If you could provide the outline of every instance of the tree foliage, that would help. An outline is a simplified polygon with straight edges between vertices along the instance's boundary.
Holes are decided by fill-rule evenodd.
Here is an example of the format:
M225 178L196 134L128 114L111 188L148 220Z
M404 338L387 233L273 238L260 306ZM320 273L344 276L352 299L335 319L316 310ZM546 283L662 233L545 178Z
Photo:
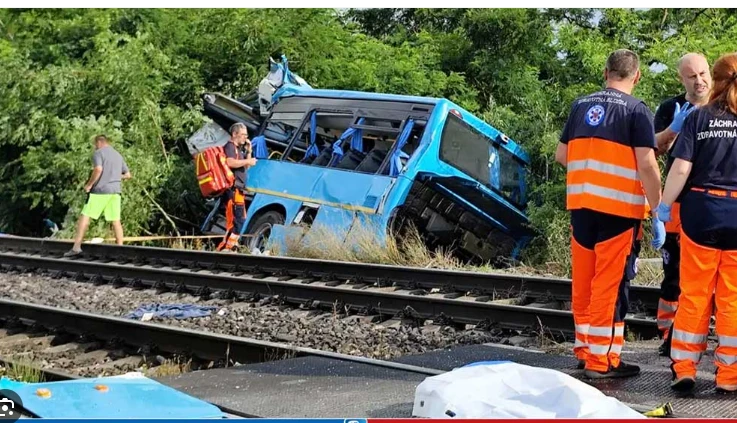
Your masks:
M572 100L602 86L602 68L609 52L622 46L637 51L642 59L643 80L634 92L654 110L660 101L681 91L675 70L677 59L687 51L701 51L712 61L737 46L737 12L727 9L360 9L343 12L321 9L210 9L198 10L158 9L0 10L0 154L0 231L39 235L44 216L71 228L85 197L81 189L90 169L91 139L97 132L109 134L131 165L135 178L124 185L124 223L129 234L172 230L156 205L184 221L200 221L202 209L184 139L202 123L200 94L211 89L238 97L253 88L266 73L269 55L286 53L295 71L316 87L447 97L476 113L521 143L533 158L531 219L544 235L536 242L533 259L540 261L560 260L567 248L567 224L564 209L564 172L551 158Z

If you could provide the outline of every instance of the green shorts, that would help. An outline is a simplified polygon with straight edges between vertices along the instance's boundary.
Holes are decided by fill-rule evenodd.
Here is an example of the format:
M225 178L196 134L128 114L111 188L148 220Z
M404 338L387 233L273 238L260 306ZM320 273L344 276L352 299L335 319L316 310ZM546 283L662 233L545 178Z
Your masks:
M109 222L115 221L119 221L121 216L121 194L90 194L88 201L82 210L82 214L96 220L104 213L105 220Z

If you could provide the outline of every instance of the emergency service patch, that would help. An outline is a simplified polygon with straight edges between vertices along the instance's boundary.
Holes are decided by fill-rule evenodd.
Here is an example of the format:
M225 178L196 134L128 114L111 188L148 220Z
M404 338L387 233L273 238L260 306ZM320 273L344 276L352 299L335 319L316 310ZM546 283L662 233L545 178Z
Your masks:
M597 126L603 121L605 113L605 109L600 105L594 105L588 109L585 115L585 121L588 125L593 126Z

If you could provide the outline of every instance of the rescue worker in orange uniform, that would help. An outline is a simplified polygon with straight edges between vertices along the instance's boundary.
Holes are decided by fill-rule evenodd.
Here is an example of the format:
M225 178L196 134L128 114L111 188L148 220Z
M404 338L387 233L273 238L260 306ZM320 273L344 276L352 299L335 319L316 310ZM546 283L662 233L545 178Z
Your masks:
M656 110L654 121L658 148L658 154L666 154L671 150L682 127L685 117L697 107L705 105L708 101L711 84L711 76L707 60L703 55L695 53L688 53L680 58L678 65L679 78L686 92L662 102ZM680 248L679 244L681 225L679 214L680 205L677 199L671 213L671 221L665 224L666 232L666 238L662 250L662 260L664 273L657 313L657 321L658 327L662 334L664 342L659 349L659 354L663 356L670 356L669 332L678 306L678 297L680 293L679 280ZM669 156L666 163L665 173L667 175L675 158Z
M234 186L223 194L222 200L225 204L226 216L226 232L223 240L217 248L218 251L227 250L233 250L238 244L240 236L243 232L246 219L245 195L247 176L247 168L254 166L258 160L251 157L252 150L246 126L241 123L235 123L229 130L231 137L223 148L226 158L226 163L231 169L235 177ZM245 156L241 150L245 144Z
M717 390L737 392L737 53L721 56L713 67L713 88L707 105L697 109L686 118L672 154L675 159L666 180L662 203L654 213L658 219L667 222L672 220L672 205L683 191L680 210L682 221L679 305L671 334L671 353L673 380L671 386L674 390L685 391L692 389L695 384L697 366L707 346L707 337L714 301L716 305L716 329L718 344L715 353Z
M640 367L622 362L620 355L624 342L624 320L628 307L628 282L634 278L638 229L649 211L661 202L660 176L655 154L656 147L652 113L644 103L630 94L640 78L639 57L631 51L622 49L612 53L607 60L605 71L606 86L604 90L577 99L573 105L556 152L556 160L567 167L567 209L571 211L572 241L572 306L576 335L575 354L585 369L584 375L589 378L629 377L639 374ZM661 221L653 221L654 245L659 248L665 237L664 227Z

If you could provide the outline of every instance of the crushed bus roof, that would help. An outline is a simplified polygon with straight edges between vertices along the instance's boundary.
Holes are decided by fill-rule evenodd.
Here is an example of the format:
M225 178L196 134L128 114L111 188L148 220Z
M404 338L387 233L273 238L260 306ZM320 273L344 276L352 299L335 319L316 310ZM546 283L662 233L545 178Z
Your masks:
M450 108L458 109L463 115L465 120L471 120L476 122L483 128L482 132L493 139L496 139L498 134L503 133L495 127L477 117L451 101L444 98L427 97L403 95L354 91L343 90L307 88L293 85L286 85L279 89L272 97L272 101L277 102L280 98L293 97L343 98L341 99L392 101L413 103L434 105L445 104ZM506 147L516 155L519 159L528 164L530 160L528 154L523 150L519 144L510 138L507 138Z
M436 105L442 98L389 94L341 90L321 89L305 88L292 85L288 85L281 88L274 94L273 99L278 102L278 98L287 97L315 97L338 98L365 100L380 100L407 102Z

